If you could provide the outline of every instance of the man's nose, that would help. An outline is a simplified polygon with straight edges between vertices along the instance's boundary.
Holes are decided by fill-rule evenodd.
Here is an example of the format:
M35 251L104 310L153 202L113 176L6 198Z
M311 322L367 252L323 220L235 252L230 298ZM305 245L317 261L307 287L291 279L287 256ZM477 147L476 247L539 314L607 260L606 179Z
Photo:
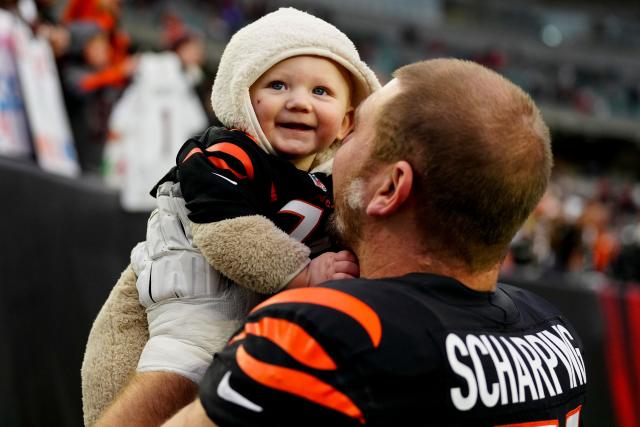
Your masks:
M308 112L312 110L312 106L311 99L310 95L303 88L290 91L289 96L285 105L286 108L293 111L297 111Z

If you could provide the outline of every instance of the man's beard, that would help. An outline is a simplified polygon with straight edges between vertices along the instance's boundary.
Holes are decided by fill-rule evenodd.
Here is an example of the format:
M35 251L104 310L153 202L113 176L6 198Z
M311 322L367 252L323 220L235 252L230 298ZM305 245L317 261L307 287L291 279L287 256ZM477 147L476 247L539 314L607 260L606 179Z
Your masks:
M334 188L336 208L329 221L329 232L333 238L340 246L353 251L357 251L357 246L361 238L364 207L364 179L360 177L354 179L342 189L338 189Z

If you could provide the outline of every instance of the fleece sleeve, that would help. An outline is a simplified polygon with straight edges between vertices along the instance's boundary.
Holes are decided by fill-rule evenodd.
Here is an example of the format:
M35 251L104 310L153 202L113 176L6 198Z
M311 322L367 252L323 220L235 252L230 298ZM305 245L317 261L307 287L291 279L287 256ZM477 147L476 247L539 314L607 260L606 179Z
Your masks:
M295 240L275 226L273 222L261 215L251 215L205 224L191 223L194 241L209 264L236 283L260 293L271 294L280 290L309 263L309 247Z

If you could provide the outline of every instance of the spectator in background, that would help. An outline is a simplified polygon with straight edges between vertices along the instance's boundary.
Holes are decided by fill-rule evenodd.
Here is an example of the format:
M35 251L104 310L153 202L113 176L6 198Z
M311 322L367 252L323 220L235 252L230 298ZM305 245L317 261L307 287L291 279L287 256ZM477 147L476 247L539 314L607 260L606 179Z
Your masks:
M210 123L218 123L211 106L210 97L213 80L205 75L203 68L206 58L206 52L204 38L200 32L188 28L179 14L169 11L163 15L162 22L163 27L162 32L163 43L166 48L176 54L179 58L188 81L190 82L207 115Z
M59 23L55 12L55 5L59 2L56 0L35 0L35 4L37 9L39 19L41 23L55 24L56 25Z
M618 242L616 236L612 231L611 216L611 210L608 205L598 200L592 200L586 205L582 220L586 236L586 243L589 247L591 255L591 267L595 270L603 273L607 271L612 261L615 257L618 251Z
M60 24L54 11L57 0L36 0L35 5L37 13L36 21L32 25L36 33L48 40L50 44L55 57L59 59L66 53L70 43L70 34L67 28Z
M135 71L136 63L132 60L123 61L117 68L111 67L111 46L108 39L108 35L96 22L76 22L69 26L71 41L62 69L63 83L69 116L81 167L84 172L99 173L102 160L103 148L107 138L108 120L113 105L118 98L126 80Z
M138 58L129 54L129 37L119 26L121 0L70 0L63 14L63 21L70 28L71 42L68 54L63 67L63 80L67 105L78 151L80 163L84 172L96 173L100 172L103 148L107 137L107 122L113 105L137 68Z
M165 46L170 47L174 42L187 33L187 30L183 21L181 17L174 12L170 11L163 15L162 20L162 36Z
M551 231L550 242L554 255L554 267L557 271L564 272L572 272L584 270L584 261L585 255L582 240L582 229L579 224L574 221L568 221L564 219L558 219L554 222L554 226Z
M26 6L20 7L21 6L17 0L0 0L0 8L15 13L28 24L34 33L47 39L56 58L60 58L66 51L70 42L70 38L68 30L58 23L52 10L57 0L37 0L31 3L27 2Z
M640 218L638 218L635 223L630 224L625 227L622 232L621 247L619 254L612 262L611 269L611 275L618 280L635 282L640 284Z
M203 73L201 68L204 63L205 57L204 41L199 36L193 33L186 32L179 37L175 39L171 45L171 50L174 51L179 58L186 73L189 79L194 85L202 81Z
M169 40L169 49L177 55L181 62L186 77L192 86L205 111L210 122L215 122L215 116L211 106L210 99L211 89L213 81L205 76L202 68L205 62L206 56L205 46L203 38L199 34L190 31L183 28L182 33L176 34L174 38Z
M128 35L119 28L119 24L121 0L70 0L68 5L63 14L63 21L66 25L79 21L90 21L100 26L107 35L111 47L110 58L110 65L117 66L127 59L130 42Z
M135 69L134 63L138 61L129 55L129 47L130 43L129 36L119 28L120 8L120 0L71 0L63 16L63 22L69 25L76 22L91 22L98 25L105 33L110 46L108 64L104 70L104 74L99 77L101 84L123 87L131 74L131 68Z

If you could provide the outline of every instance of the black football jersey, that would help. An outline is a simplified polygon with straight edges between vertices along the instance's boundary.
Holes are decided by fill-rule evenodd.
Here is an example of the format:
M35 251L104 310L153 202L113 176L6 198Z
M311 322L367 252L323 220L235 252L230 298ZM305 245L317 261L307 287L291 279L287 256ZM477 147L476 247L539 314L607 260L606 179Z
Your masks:
M500 283L492 293L475 292L451 278L417 273L398 278L375 280L360 279L329 283L325 286L285 291L265 301L252 311L243 327L215 358L200 386L200 399L209 417L219 426L377 426L578 427L585 396L586 378L582 345L575 331L555 308L542 299L527 291Z
M278 227L295 239L308 245L314 255L331 247L326 231L327 221L334 208L331 177L322 173L310 173L299 170L287 160L265 153L249 135L239 130L216 127L210 127L199 137L188 140L179 151L176 165L159 183L169 180L180 182L182 194L190 211L189 218L196 223L207 223L243 216L259 214L271 219Z

